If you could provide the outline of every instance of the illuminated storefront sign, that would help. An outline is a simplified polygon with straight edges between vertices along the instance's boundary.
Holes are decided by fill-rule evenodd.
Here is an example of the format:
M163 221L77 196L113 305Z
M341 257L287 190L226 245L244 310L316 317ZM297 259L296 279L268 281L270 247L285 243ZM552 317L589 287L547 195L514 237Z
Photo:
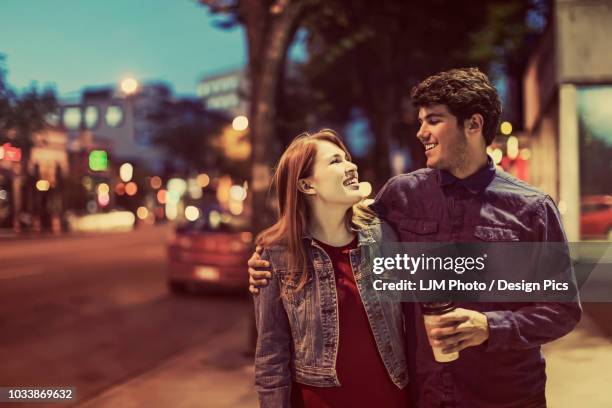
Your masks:
M13 146L9 143L4 143L0 148L0 160L5 160L9 161L18 162L21 160L21 149Z
M107 152L102 150L92 150L89 155L89 166L92 171L104 171L108 169L108 159Z

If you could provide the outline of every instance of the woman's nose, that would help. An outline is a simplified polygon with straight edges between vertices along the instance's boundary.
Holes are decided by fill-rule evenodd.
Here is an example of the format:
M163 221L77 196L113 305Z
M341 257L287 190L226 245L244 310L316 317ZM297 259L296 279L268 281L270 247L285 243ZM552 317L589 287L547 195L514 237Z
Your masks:
M353 171L357 171L358 169L358 167L355 163L351 162L346 162L348 163L347 168L347 172Z

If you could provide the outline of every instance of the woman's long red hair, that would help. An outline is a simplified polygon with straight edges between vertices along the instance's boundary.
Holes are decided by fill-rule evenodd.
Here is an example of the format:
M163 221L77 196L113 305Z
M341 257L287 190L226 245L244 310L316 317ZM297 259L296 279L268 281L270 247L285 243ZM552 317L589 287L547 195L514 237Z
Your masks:
M292 280L297 283L297 290L302 289L308 279L307 257L302 238L308 226L309 218L309 211L305 196L298 188L298 181L312 175L317 149L316 141L328 141L339 147L350 157L347 149L336 132L330 129L323 129L313 134L303 133L294 139L279 160L272 182L277 195L278 211L278 221L273 225L259 234L256 240L258 245L265 247L280 243L286 246L288 258L287 262L290 275ZM358 230L375 217L374 213L365 205L358 203L348 210L346 216L347 227Z

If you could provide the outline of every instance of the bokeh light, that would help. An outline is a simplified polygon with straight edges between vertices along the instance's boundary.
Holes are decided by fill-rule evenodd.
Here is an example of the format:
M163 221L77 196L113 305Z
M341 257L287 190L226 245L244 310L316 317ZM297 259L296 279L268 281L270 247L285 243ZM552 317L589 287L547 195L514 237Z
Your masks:
M135 79L130 77L131 78L126 78L122 80L120 85L121 89L124 93L129 95L135 93L138 88L138 83Z
M143 220L147 218L149 214L149 212L147 208L143 206L139 206L136 213L139 219Z
M164 189L160 189L157 193L157 199L160 204L165 204L167 199L167 191Z
M229 195L232 200L240 201L244 201L246 198L246 191L242 186L238 185L234 185L230 187L229 191Z
M98 204L102 207L104 207L108 205L110 201L110 198L108 194L104 194L100 193L98 196Z
M531 151L529 148L525 148L520 150L520 158L524 160L529 160L531 157Z
M134 170L133 166L129 163L125 163L120 166L119 173L120 177L122 181L127 183L128 182L132 179L133 175L133 170Z
M97 191L99 195L108 195L110 190L110 188L108 184L106 183L99 183L97 187Z
M518 139L514 136L510 136L507 141L507 154L509 158L513 160L517 158L519 154L519 144Z
M125 184L123 183L118 183L115 187L115 193L120 196L123 196L125 193Z
M125 190L126 194L130 196L133 196L137 193L138 189L137 185L133 182L130 182L125 185Z
M491 155L494 162L497 165L501 163L503 157L503 153L501 149L497 148L493 149L493 150Z
M505 121L501 123L500 128L501 133L505 135L510 135L512 132L513 128L511 123L507 121Z
M200 216L200 212L198 208L190 205L185 208L185 218L189 221L196 221Z
M359 192L362 197L368 197L372 192L372 187L370 183L368 182L360 182L359 185Z
M161 188L162 184L162 179L158 176L153 176L150 181L150 184L153 189L157 189Z
M39 191L48 191L50 187L50 185L49 181L45 180L38 180L36 183L36 189Z
M247 129L249 124L248 118L247 117L243 115L238 115L240 116L235 117L232 122L232 128L237 131L243 131Z
M210 178L207 173L202 173L198 175L196 179L197 182L201 188L204 188L208 186L210 182Z
M238 215L242 214L244 208L243 203L242 201L230 201L228 205L229 209L230 212L234 215Z
M221 216L218 211L214 210L209 213L209 225L214 229L218 227L220 225L221 221Z
M173 220L177 218L178 214L178 207L175 203L169 202L167 202L165 206L165 210L166 216L169 220Z

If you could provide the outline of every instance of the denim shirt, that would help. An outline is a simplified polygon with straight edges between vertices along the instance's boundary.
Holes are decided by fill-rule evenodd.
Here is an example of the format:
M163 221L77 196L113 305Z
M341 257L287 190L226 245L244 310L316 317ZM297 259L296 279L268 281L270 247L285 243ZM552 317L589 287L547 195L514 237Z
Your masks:
M405 304L411 394L420 407L439 407L442 403L446 406L463 408L498 407L524 407L543 402L546 379L544 359L539 346L563 336L574 328L581 316L580 303L481 303L459 304L463 308L480 311L488 317L489 337L485 343L462 350L459 359L450 363L435 363L424 328L419 304ZM469 242L482 241L567 242L557 209L551 198L533 187L496 168L490 159L488 165L466 179L460 180L446 172L432 169L422 169L392 178L381 190L371 208L394 227L402 242ZM563 274L574 275L570 264Z
M285 246L279 245L265 248L261 258L270 262L273 273L268 285L260 289L260 294L254 298L256 323L258 332L255 360L255 383L261 407L290 407L291 380L308 385L322 387L341 386L336 371L336 360L339 342L339 317L335 275L330 258L311 236L304 236L303 241L308 259L308 280L303 289L297 292L292 291L297 285L289 276ZM365 289L373 283L372 258L380 255L382 241L397 241L394 232L387 224L377 220L358 232L358 248L350 251L350 263L377 347L390 378L397 387L403 388L408 382L404 335L403 311L400 303L383 302L374 291Z

